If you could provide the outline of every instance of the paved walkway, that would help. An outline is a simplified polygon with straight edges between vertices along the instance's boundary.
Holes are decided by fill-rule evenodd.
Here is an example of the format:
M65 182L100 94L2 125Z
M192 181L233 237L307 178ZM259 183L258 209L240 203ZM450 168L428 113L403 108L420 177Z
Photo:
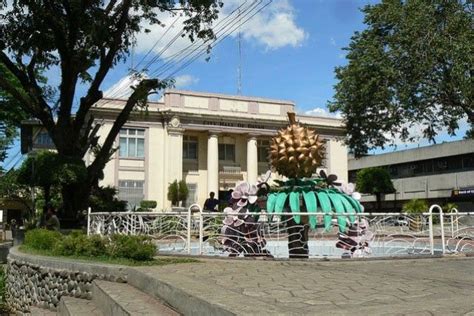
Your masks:
M243 315L254 314L266 315L270 314L315 315L474 315L474 258L444 258L438 259L351 261L310 262L247 260L207 260L201 263L138 268L144 273L184 292L234 313Z

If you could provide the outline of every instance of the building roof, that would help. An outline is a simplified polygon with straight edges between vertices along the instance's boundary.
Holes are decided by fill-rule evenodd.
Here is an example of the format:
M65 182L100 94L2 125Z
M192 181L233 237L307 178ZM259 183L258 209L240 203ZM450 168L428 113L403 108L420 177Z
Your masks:
M371 155L359 158L352 158L348 161L349 170L356 170L364 168L390 165L424 160L464 154L474 154L474 140L469 139L467 140L463 140L448 142L422 147L381 154Z

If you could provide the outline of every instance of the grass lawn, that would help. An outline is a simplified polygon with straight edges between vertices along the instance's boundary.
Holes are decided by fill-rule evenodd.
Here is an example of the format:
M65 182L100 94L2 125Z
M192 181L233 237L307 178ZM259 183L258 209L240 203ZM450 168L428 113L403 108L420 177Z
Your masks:
M59 256L48 250L44 250L40 251L24 245L19 247L20 251L26 253L36 255L48 256L52 257L78 260L82 260L88 262L94 262L110 264L114 264L130 266L155 266L172 264L191 263L196 263L201 261L191 258L165 257L156 257L152 260L146 261L137 261L129 259L121 258L112 258L105 256L92 257L78 256Z

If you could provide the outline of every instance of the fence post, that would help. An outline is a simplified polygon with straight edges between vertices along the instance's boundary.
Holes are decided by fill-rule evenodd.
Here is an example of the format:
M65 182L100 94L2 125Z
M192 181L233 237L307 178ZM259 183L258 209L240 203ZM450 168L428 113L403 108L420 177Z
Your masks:
M441 207L439 207L440 225L441 233L442 251L443 256L445 253L445 239L444 222L444 216L443 211Z
M455 235L454 230L454 219L453 213L458 213L458 210L456 208L452 208L449 212L451 227L451 238L454 238ZM455 218L456 224L456 232L459 231L459 224L458 217L456 214L456 220Z
M87 212L87 235L90 235L90 225L91 217L90 219L91 213L91 207L88 207Z
M430 251L431 255L434 255L434 241L433 224L432 211L435 205L432 205L429 209L429 235L430 247Z
M190 254L191 252L191 246L190 248L191 240L191 207L192 207L191 205L188 209L187 218L187 253Z
M203 253L202 247L203 245L203 240L204 228L203 221L204 219L201 208L200 210L199 208L199 254L202 255Z

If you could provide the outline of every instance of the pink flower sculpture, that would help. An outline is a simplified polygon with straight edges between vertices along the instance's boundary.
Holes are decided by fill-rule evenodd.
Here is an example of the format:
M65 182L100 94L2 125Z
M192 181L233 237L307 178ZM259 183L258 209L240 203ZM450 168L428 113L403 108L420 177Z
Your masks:
M241 182L240 184L236 186L236 187L232 193L232 198L237 201L237 206L241 207L245 207L248 203L250 204L254 204L257 200L257 192L258 190L256 185L252 185L247 182Z

